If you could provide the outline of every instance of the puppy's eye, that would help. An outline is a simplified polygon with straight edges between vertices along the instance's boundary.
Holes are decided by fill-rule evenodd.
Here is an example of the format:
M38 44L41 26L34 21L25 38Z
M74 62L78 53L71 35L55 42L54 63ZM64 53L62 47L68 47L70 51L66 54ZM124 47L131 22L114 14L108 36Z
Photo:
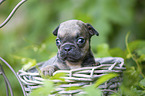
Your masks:
M61 43L60 39L56 39L56 44L58 47Z
M77 42L78 44L82 44L85 43L85 39L81 38L79 38Z

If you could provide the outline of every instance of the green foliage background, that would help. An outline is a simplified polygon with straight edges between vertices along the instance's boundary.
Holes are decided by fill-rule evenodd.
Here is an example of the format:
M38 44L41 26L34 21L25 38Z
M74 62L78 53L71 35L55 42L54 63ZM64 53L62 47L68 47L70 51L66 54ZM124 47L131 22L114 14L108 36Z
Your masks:
M8 62L13 67L16 72L23 67L22 63L26 63L25 59L30 58L34 63L44 61L50 58L56 54L57 50L55 43L55 39L56 37L52 35L52 32L61 22L72 19L78 19L88 23L92 24L95 29L100 33L99 37L94 36L91 41L92 49L94 54L96 58L99 57L105 57L109 56L118 57L124 57L127 69L125 73L124 78L123 86L121 86L124 95L133 96L139 96L144 94L145 85L144 78L142 74L145 74L145 29L145 0L27 0L27 2L18 9L18 10L7 25L0 29L0 56ZM0 24L4 21L14 7L20 0L7 0L0 5ZM11 83L15 96L22 96L22 92L19 85L18 86L18 82L10 70L4 65L3 66L5 72ZM5 96L5 90L4 86L5 86L2 76L0 76L0 92L2 96ZM125 44L125 39L127 32L131 32L129 36L126 40L127 41Z

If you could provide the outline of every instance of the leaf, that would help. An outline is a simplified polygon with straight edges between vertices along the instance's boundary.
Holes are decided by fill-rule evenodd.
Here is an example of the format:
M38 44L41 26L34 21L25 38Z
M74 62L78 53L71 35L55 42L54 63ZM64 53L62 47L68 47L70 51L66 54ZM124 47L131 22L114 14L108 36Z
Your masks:
M139 56L144 55L145 55L145 46L142 48L140 48L137 50L136 51Z
M67 91L73 90L82 89L82 87L78 86L72 86L65 89Z
M140 78L138 78L140 73L137 71L136 71L135 67L129 67L129 69L128 67L124 73L124 82L123 80L124 85L126 85L128 87L134 86L138 85L138 82ZM129 79L129 83L128 81Z
M145 91L145 78L143 79L139 82L139 84Z
M30 96L48 96L54 89L54 83L52 81L44 80L44 82L43 86L34 90L32 90L32 93L31 91Z
M66 77L66 73L60 72L62 73L57 73L49 79L54 80L60 80L64 82L65 82L65 79L61 77Z
M24 70L27 70L32 67L36 65L37 63L35 59L28 58L17 56L12 56L16 59L21 60L21 64L24 64L23 67Z
M25 70L29 70L28 69L36 65L36 60L33 59L31 60L23 66L24 71Z
M104 57L111 56L109 52L109 45L107 44L101 44L97 46L97 57Z
M140 90L137 88L132 86L131 89L132 93L135 93L132 95L137 96L145 96L145 91L141 90Z
M93 87L95 86L88 86L84 88L84 91L88 94L85 96L102 96L102 93L100 89L98 88Z
M126 58L129 59L132 57L132 54L130 53L126 55Z
M121 94L119 95L116 96L145 96L145 91L144 90L140 90L135 86L127 87L123 85L122 87L121 85ZM128 81L129 81L129 80L128 79Z
M140 62L145 61L145 54L142 54L137 60Z
M131 51L132 52L138 49L142 49L142 47L144 51L145 45L145 41L143 40L137 40L135 41L134 41L130 43L129 42L129 47Z
M110 52L111 56L116 57L120 57L124 58L125 57L125 53L122 49L118 48L113 48L109 50L109 54Z
M108 80L113 78L119 75L115 73L109 73L111 74L107 74L102 76L95 82L94 86L97 87Z

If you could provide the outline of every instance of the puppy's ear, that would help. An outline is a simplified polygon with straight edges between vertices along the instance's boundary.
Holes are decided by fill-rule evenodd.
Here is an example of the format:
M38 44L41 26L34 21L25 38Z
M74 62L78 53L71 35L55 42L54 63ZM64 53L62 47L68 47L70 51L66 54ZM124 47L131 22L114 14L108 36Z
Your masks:
M88 29L91 36L95 35L99 36L99 33L95 30L91 24L86 23L86 25Z
M53 35L57 36L58 31L59 27L59 26L53 31Z

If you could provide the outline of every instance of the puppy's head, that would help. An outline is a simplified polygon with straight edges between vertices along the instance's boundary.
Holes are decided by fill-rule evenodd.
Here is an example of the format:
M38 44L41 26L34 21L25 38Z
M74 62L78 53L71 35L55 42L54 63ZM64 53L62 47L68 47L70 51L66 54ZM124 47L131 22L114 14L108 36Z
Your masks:
M64 22L59 25L53 32L54 35L57 36L56 40L56 44L58 48L58 58L64 61L71 62L78 62L84 58L87 54L88 51L89 53L90 47L90 40L91 36L96 35L98 36L99 34L90 24L82 22L83 21L75 20L70 20L65 22Z

